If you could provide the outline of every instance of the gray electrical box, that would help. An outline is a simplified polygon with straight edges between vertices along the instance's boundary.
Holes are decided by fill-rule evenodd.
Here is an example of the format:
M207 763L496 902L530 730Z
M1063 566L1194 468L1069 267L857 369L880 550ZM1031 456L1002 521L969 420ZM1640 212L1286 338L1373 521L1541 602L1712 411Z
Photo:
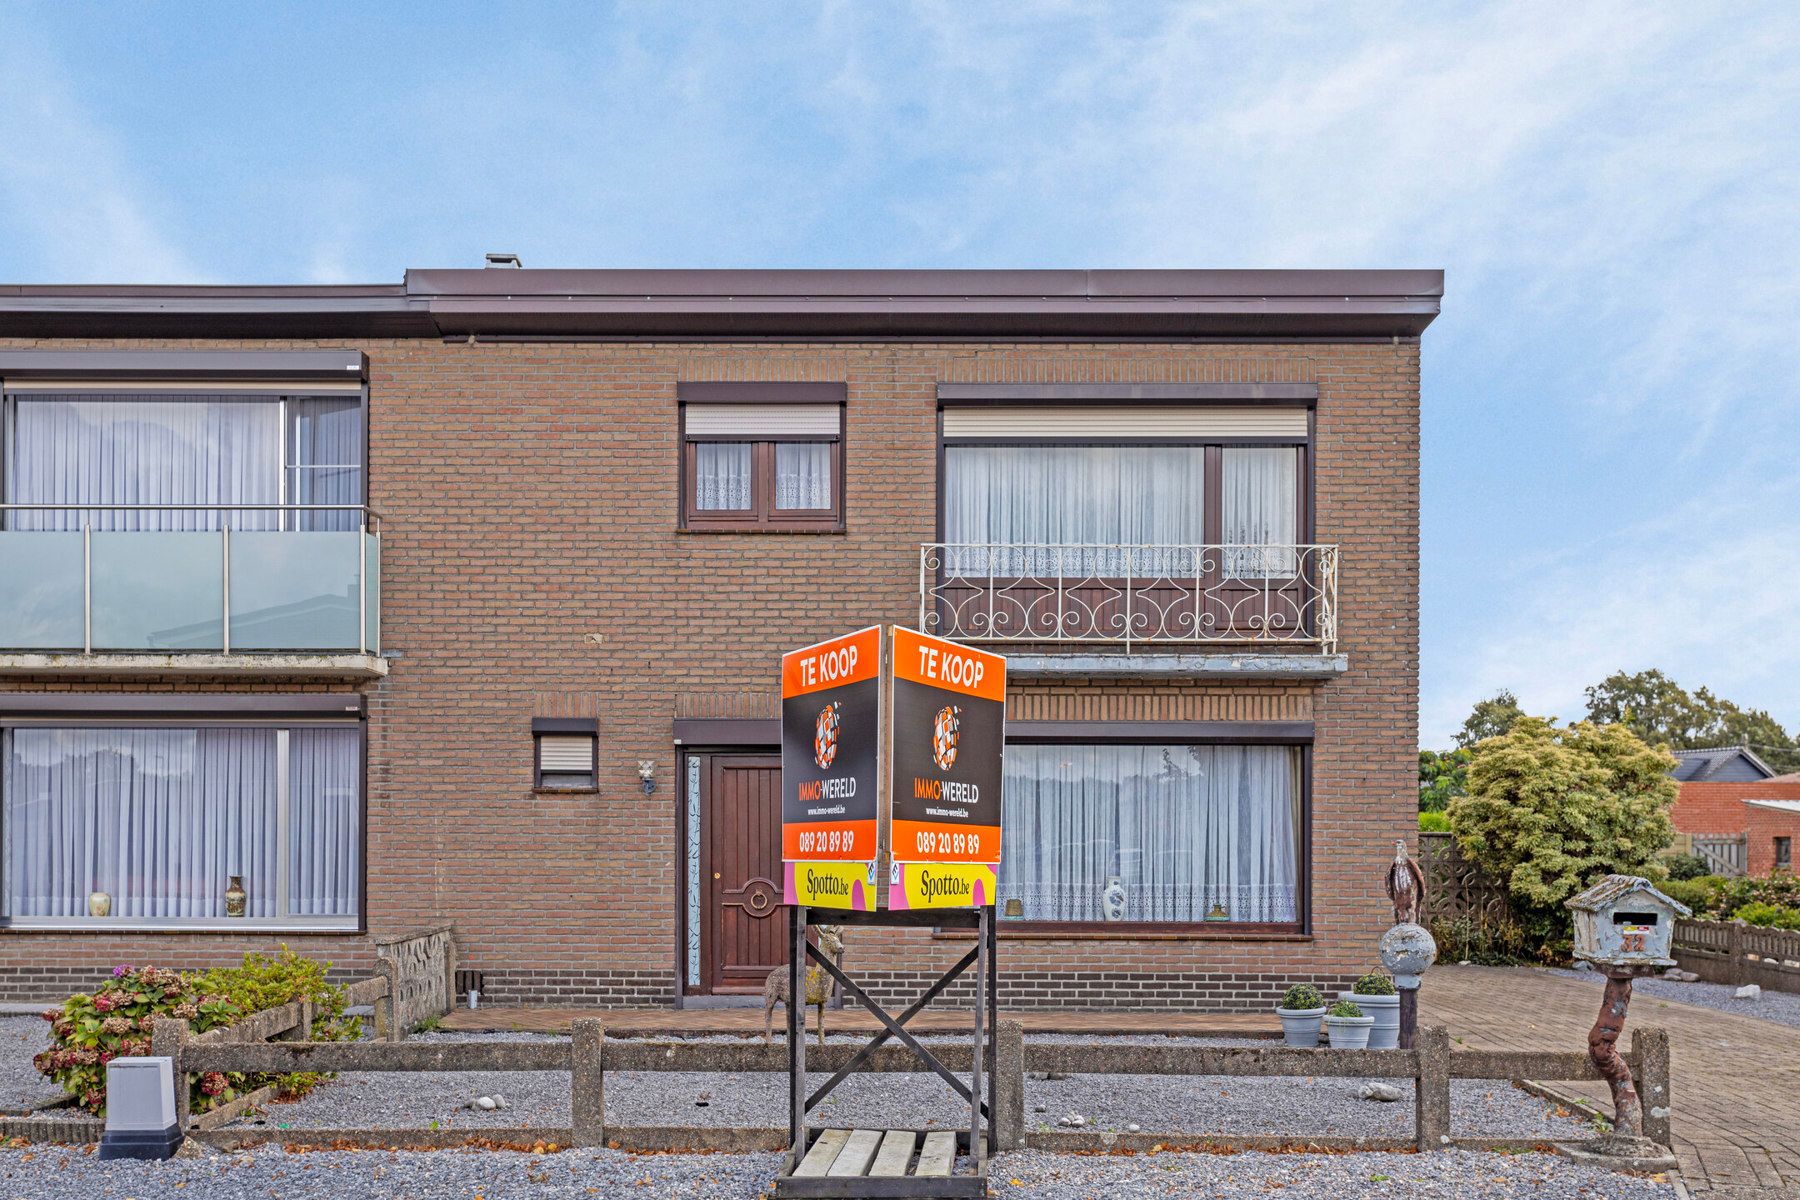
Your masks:
M1690 909L1660 891L1642 877L1612 875L1565 902L1574 914L1574 956L1602 967L1665 967L1675 965L1671 953L1675 919L1692 915Z

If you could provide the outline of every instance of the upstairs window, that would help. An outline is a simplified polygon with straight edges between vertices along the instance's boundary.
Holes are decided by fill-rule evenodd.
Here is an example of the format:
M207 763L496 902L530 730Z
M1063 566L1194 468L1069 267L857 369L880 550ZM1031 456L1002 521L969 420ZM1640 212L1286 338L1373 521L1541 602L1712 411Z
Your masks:
M944 417L943 537L948 571L963 576L1023 577L1218 576L1252 579L1286 578L1297 573L1297 547L1309 534L1305 517L1306 413L1302 410L1176 409L1039 408L1002 410L946 409Z
M724 531L828 531L842 528L842 404L721 404L691 403L683 405L682 516L685 529Z
M538 718L533 721L535 752L535 787L540 790L588 791L597 788L597 721L589 718Z
M3 451L4 501L5 529L52 531L217 531L225 526L242 531L356 530L364 520L355 507L364 503L364 413L360 393L312 396L220 391L16 391L10 388L5 400Z

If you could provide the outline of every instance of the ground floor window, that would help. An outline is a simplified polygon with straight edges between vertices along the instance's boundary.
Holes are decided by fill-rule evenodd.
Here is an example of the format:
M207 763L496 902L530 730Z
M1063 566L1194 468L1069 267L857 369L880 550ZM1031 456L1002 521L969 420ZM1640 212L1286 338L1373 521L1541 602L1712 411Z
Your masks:
M1303 753L1298 747L1164 744L1013 744L1006 749L1003 850L998 893L1002 914L1030 921L1164 923L1298 923Z
M318 724L305 726L135 727L12 727L0 731L0 794L3 800L5 918L14 925L123 923L172 927L242 920L310 927L355 928L360 917L362 821L361 732L355 724ZM241 887L243 916L237 917L234 878Z

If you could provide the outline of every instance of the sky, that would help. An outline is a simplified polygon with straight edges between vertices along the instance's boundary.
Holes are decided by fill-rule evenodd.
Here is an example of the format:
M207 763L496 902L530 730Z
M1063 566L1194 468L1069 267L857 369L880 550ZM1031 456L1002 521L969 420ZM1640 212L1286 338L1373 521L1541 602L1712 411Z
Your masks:
M1476 699L1510 687L1531 712L1581 717L1584 688L1616 670L1652 668L1800 724L1800 26L1799 4L1366 4L945 3L388 4L0 3L0 282L396 282L406 267L478 266L485 251L514 252L536 267L1432 267L1448 272L1443 313L1423 339L1422 743L1442 746Z

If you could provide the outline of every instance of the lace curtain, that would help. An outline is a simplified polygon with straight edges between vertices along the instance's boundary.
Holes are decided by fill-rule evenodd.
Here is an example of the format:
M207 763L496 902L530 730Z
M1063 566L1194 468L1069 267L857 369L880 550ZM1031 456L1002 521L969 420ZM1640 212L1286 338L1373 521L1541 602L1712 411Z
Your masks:
M1153 745L1009 745L1006 752L1002 858L998 890L1000 901L1020 899L1025 919L1047 921L1199 922L1214 918L1238 922L1291 922L1296 920L1299 751L1288 747Z

